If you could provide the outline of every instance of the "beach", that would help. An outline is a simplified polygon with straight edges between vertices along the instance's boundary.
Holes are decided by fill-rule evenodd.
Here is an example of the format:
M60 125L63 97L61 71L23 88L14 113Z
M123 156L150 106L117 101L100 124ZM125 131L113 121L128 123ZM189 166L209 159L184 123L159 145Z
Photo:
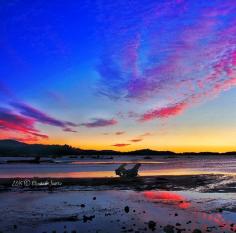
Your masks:
M35 233L50 232L147 232L236 232L236 198L235 193L229 192L202 192L191 190L174 191L168 190L149 190L141 191L112 189L108 190L101 187L90 187L87 191L75 189L67 190L69 189L53 190L38 190L30 191L16 190L8 192L4 191L0 193L1 206L0 213L0 217L1 232Z
M215 164L206 172L198 168L203 164L190 162L203 161L195 158L190 161L185 158L177 158L178 164L182 164L182 173L175 174L177 170L168 168L168 159L156 158L150 160L143 160L131 157L133 158L118 158L108 162L104 159L96 160L82 160L77 158L72 161L67 159L48 164L39 164L37 174L47 166L48 170L55 171L58 166L66 166L63 171L68 171L68 165L72 169L80 167L82 172L90 166L91 173L104 170L105 175L96 177L86 177L87 172L77 177L72 172L66 172L50 176L41 175L37 177L34 173L25 177L20 173L16 176L1 176L0 181L0 232L32 233L55 232L61 233L90 232L157 232L164 233L187 232L195 233L204 232L227 233L236 232L236 178L234 174L234 158L224 159L224 163L230 163L228 172L217 171L219 159L215 158L205 158L205 164ZM138 177L126 179L118 177L113 174L109 177L105 171L109 171L125 162L129 166L138 161L147 161L143 165L143 173ZM16 165L2 163L3 167L8 168L9 174L13 174L9 168ZM145 173L145 169L151 167L154 172L156 168L157 174ZM33 165L21 164L25 168ZM186 166L191 163L192 168ZM189 171L185 175L183 171Z

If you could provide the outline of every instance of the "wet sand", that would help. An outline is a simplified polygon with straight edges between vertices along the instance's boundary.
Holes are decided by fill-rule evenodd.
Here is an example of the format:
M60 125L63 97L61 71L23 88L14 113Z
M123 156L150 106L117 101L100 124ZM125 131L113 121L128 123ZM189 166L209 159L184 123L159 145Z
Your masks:
M208 175L185 175L175 176L171 175L159 176L142 176L134 178L126 179L118 177L100 178L48 178L4 178L0 178L0 191L17 189L26 190L69 190L73 189L82 190L100 189L107 190L113 189L126 190L137 190L139 191L156 189L173 190L191 190L191 189L204 191L211 192L236 192L236 176L216 175L214 174Z
M235 177L231 176L215 175L194 175L190 176L169 176L139 177L128 180L117 178L62 178L0 179L0 232L33 233L43 233L108 232L106 233L115 232L158 232L162 233L189 232L193 233L206 232L224 233L236 232L236 182ZM13 180L30 182L37 181L39 185L30 185L16 186L12 187ZM58 185L47 185L51 182L59 182Z
M1 204L0 215L0 232L6 232L29 233L58 232L62 233L89 232L105 232L109 233L114 232L164 232L168 233L175 232L215 232L219 233L236 231L236 212L230 208L236 208L236 199L235 195L229 194L211 194L182 191L158 191L156 190L139 192L135 191L108 190L106 191L78 191L56 192L45 192L41 191L29 192L20 192L0 193Z

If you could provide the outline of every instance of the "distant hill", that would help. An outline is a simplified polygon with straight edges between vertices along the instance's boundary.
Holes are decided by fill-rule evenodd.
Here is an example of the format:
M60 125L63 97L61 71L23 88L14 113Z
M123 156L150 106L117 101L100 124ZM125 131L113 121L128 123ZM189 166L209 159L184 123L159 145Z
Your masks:
M195 155L236 155L236 152L217 153L215 152L204 152L196 153L192 152L182 153L177 153L169 151L157 151L148 149L136 150L137 151L122 152L110 150L85 150L67 145L56 145L34 144L28 144L24 143L14 140L0 140L0 156L10 156L15 157L20 156L24 156L28 157L33 156L40 156L44 157L49 156L53 157L54 156L63 156L67 155L86 156L115 155L132 155L155 156L165 156L190 155L188 156Z
M78 154L80 150L67 145L54 145L34 144L28 144L13 140L0 140L0 156L55 156L61 156L65 155Z

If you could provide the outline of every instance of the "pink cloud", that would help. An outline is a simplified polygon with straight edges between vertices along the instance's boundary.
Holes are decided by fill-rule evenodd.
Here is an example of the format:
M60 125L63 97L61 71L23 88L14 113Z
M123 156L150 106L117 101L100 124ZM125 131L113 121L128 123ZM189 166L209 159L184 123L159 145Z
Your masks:
M171 116L175 116L181 114L188 106L188 104L184 102L180 103L178 103L174 105L167 107L165 107L157 109L152 110L142 115L140 119L138 120L143 121L147 121L152 120L158 118L167 118Z
M101 84L100 89L107 97L119 99L125 99L130 106L130 111L133 113L133 101L144 103L149 101L153 104L156 100L156 108L144 110L144 114L137 117L135 113L130 116L143 121L173 117L181 114L187 109L216 97L222 92L227 90L235 86L236 47L235 49L236 40L234 36L236 33L236 8L232 1L226 1L222 4L217 3L213 5L206 3L203 8L199 2L199 4L192 1L177 0L175 5L168 2L157 2L146 12L135 12L137 17L134 24L129 24L129 18L123 18L121 26L117 20L117 23L122 30L114 31L110 35L122 33L122 40L109 46L104 48L104 52L105 56L101 58L101 64L98 70L101 77ZM123 112L118 114L123 118L127 118L128 114ZM132 15L132 8L128 8L129 13ZM167 103L163 107L159 107L163 102ZM130 26L128 28L124 27L126 23Z
M4 108L0 108L0 129L1 133L5 138L11 136L15 134L19 134L23 139L26 138L30 138L35 141L35 140L42 139L47 139L48 137L49 136L40 133L40 131L35 128L35 124L36 122L34 119L26 117L14 112L11 110Z
M2 138L16 138L19 140L27 142L35 142L41 139L47 139L48 135L43 134L37 129L35 125L39 123L50 125L61 128L64 132L78 132L73 128L79 125L69 121L62 121L52 117L45 113L31 106L24 103L14 102L10 105L14 107L14 111L10 109L4 108L0 108L0 131L2 135L1 139Z
M125 147L130 145L131 144L121 143L116 143L118 144L114 144L111 146L118 147Z

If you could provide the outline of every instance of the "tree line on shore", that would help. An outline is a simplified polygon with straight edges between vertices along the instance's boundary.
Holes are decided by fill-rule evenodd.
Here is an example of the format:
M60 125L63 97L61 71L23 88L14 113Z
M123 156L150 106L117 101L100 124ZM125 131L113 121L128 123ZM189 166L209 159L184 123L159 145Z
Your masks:
M14 140L0 140L0 156L11 156L15 157L20 156L36 156L47 157L45 156L57 157L69 155L79 156L94 155L100 156L101 155L143 155L147 156L162 155L170 156L183 155L236 155L236 152L232 151L232 152L219 153L215 152L201 152L197 153L193 152L177 153L170 151L158 151L147 149L138 150L134 151L123 152L111 150L85 150L78 148L73 147L69 145L56 145L34 144L28 144L24 143Z

